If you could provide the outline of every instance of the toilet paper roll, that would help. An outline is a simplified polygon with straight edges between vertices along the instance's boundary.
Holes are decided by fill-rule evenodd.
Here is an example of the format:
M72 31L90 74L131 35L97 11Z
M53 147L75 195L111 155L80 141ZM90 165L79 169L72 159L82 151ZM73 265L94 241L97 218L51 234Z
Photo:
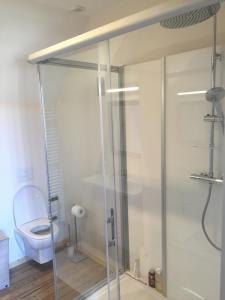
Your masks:
M78 205L74 205L71 210L71 214L76 217L80 218L84 217L85 213L85 209L82 207Z

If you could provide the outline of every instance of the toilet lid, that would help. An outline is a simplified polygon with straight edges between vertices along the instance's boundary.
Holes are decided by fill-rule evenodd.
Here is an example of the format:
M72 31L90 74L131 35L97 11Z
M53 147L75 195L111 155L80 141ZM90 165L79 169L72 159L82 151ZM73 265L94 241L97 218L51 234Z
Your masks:
M38 240L49 239L51 234L50 231L48 233L42 234L36 234L32 231L36 228L40 226L44 226L46 225L50 226L50 223L48 219L46 218L42 218L40 219L34 220L30 222L18 226L18 230L20 231L23 236ZM57 235L58 233L58 227L57 225L53 223L53 229L54 235Z
M13 201L13 209L15 226L17 227L21 225L32 221L33 220L44 218L48 218L47 209L47 200L39 188L33 185L27 185L19 189L19 190L15 195Z

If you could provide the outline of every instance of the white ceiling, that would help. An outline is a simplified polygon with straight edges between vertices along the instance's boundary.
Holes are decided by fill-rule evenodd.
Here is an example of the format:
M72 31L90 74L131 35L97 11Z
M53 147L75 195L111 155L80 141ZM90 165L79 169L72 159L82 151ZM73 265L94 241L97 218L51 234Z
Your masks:
M95 13L101 9L103 9L107 7L113 6L120 3L125 0L32 0L36 2L47 5L52 6L71 11L72 10L78 6L82 6L86 8L86 10L81 14L90 15L94 13Z

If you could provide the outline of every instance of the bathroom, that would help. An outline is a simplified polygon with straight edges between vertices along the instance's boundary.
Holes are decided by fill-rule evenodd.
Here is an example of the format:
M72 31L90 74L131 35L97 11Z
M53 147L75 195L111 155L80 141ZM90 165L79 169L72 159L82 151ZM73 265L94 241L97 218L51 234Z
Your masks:
M25 1L20 0L21 4L2 1L2 28L3 58L1 101L1 164L4 171L2 187L3 204L0 223L0 228L9 243L9 258L10 274L9 287L0 291L0 299L80 299L114 299L225 300L225 291L222 283L225 275L225 241L223 172L224 174L223 150L224 126L223 122L225 77L225 4L221 1L179 1L117 1L113 4L108 1L96 1L96 8L87 1L68 1L67 9L61 7L60 1L40 0ZM44 235L48 235L48 247L43 250L31 243L32 236L24 226L31 220L43 220L32 224L31 234L38 234L39 246ZM184 25L178 16L185 13L190 13ZM28 281L30 286L35 279L36 291L24 286ZM199 14L197 9L205 9L209 16ZM32 231L35 227L42 226L39 234ZM71 14L70 4L78 4ZM39 277L45 278L47 282L37 283ZM83 33L79 38L62 42ZM30 275L30 281L22 275L26 273ZM96 27L96 32L85 33ZM37 51L55 44L46 50ZM217 86L217 95L212 93Z

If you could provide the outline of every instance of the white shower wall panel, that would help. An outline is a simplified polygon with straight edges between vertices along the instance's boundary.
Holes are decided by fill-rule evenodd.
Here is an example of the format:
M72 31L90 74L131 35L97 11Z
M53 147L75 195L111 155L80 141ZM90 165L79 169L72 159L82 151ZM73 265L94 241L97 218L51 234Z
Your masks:
M161 268L161 183L161 160L160 156L161 138L161 123L160 119L161 109L161 61L158 60L139 64L131 65L125 67L125 86L128 87L134 86L140 89L135 92L128 92L125 94L126 112L126 130L127 172L129 181L128 188L128 204L129 236L130 270L133 271L135 259L140 259L140 268L141 278L146 281L150 268ZM139 188L135 196L130 192L132 188L132 182L138 184Z

